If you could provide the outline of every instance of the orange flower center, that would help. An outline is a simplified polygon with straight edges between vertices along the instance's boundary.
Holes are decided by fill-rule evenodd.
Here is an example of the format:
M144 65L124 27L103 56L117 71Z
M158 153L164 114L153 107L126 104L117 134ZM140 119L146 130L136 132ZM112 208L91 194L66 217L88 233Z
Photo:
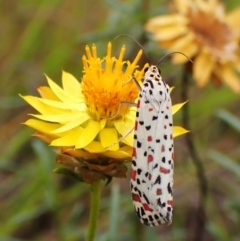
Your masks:
M129 110L130 106L125 104L120 105L122 101L127 102L134 102L138 95L139 91L135 83L131 80L133 73L137 66L136 65L141 56L142 51L140 51L132 63L128 62L125 71L122 70L126 62L122 61L125 50L125 47L122 48L118 59L111 57L111 43L108 46L107 56L102 61L97 57L95 44L93 45L91 54L89 47L87 45L86 50L87 58L83 56L84 73L81 86L83 95L85 96L85 100L90 114L95 120L99 121L99 120L111 117L120 117L126 114ZM137 79L140 80L143 74L143 69L141 72L137 71L134 74Z
M212 13L205 12L198 9L192 9L190 8L187 14L189 21L188 27L195 33L196 40L199 44L203 46L207 46L211 53L217 57L223 60L231 60L235 58L235 53L237 46L233 39L235 35L233 31L227 23L225 23L219 19Z

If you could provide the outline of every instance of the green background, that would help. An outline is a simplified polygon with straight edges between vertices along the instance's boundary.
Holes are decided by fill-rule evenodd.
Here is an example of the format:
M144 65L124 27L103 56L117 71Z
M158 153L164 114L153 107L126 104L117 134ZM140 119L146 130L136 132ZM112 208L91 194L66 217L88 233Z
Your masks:
M46 84L45 73L59 84L62 70L70 72L80 80L82 75L82 66L81 59L86 44L96 43L99 56L103 57L106 53L106 46L109 40L113 42L113 52L117 56L123 43L127 48L126 59L133 60L140 47L130 39L125 37L113 40L117 35L126 33L137 39L144 47L153 63L157 62L165 52L159 49L143 30L143 26L149 17L167 12L167 1L139 0L120 1L110 0L99 1L89 0L19 0L0 1L0 144L0 241L58 240L71 241L84 240L87 232L90 197L88 186L66 177L51 172L56 167L54 150L31 136L33 130L21 125L33 111L17 94L37 95L36 87ZM235 241L240 240L240 188L240 119L239 96L227 87L217 88L210 83L200 90L192 80L189 87L189 100L191 133L198 153L204 166L204 170L208 183L208 194L205 205L204 228L199 236L200 225L197 216L199 200L199 186L195 167L190 156L184 137L180 137L175 140L174 207L174 218L171 226L161 226L156 228L144 227L138 220L133 209L129 187L129 171L127 179L115 179L110 185L103 189L96 241L149 240L179 241L192 240L200 240ZM167 58L161 65L162 75L166 82L175 86L172 96L174 104L181 102L181 84L180 80L181 66L174 66ZM239 4L237 0L228 0L226 6L229 11ZM182 113L180 110L174 117L175 124L181 125ZM141 67L147 60L143 57Z

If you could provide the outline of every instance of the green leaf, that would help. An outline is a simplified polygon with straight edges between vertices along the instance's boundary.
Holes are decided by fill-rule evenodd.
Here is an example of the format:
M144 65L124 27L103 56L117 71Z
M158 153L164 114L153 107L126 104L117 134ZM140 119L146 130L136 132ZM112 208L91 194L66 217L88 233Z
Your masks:
M234 162L233 160L217 151L213 150L210 150L208 153L208 157L209 157L216 162L225 168L233 173L239 178L240 178L240 165Z
M216 116L218 117L231 126L231 127L239 132L240 132L240 119L237 118L237 117L230 113L224 110L220 109L218 111L217 109Z
M207 229L210 234L216 239L214 240L223 241L228 241L232 239L229 238L229 234L227 233L225 228L213 222L209 222L207 225Z

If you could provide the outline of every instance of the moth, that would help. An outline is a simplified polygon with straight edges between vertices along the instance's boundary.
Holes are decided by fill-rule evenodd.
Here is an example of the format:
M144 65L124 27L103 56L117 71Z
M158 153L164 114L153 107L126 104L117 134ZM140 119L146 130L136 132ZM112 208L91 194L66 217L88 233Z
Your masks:
M137 108L134 132L134 138L132 160L132 168L130 186L132 195L133 205L142 224L149 226L157 226L163 224L171 224L173 213L173 182L174 160L173 126L172 113L172 104L170 94L170 87L163 81L160 70L157 67L164 58L172 54L179 53L185 56L188 60L192 62L186 55L180 52L173 52L166 55L155 65L150 65L144 69L143 83L141 87L133 76L132 79L140 89L140 93L136 107ZM115 37L126 36L134 40L142 49L148 57L142 46L133 38L125 33ZM128 104L133 105L133 103L128 103L123 100L122 104Z
M158 67L153 64L146 68L141 89L138 100L135 125L134 130L134 139L132 161L131 188L133 204L136 212L142 224L150 226L156 226L162 224L169 224L172 222L173 202L173 180L174 158L173 129L172 112L171 114L172 105L170 95L170 87L163 81Z

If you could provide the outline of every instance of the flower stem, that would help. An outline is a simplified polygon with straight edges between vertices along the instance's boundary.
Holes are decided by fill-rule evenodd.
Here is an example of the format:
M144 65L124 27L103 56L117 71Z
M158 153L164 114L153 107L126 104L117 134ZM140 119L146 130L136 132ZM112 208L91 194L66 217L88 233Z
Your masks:
M193 135L191 131L185 136L185 137L189 151L196 169L199 182L201 198L201 200L204 205L207 197L208 189L207 180L203 164L196 147L193 138L194 140ZM187 67L185 66L183 74L182 83L182 100L184 100L185 101L189 99L188 93L189 89L189 79L190 77L187 70ZM189 104L184 106L182 110L183 116L183 123L185 128L189 130L191 130L190 126L189 105Z
M192 132L189 132L185 137L186 143L188 147L191 158L196 169L196 172L199 184L200 194L200 202L196 211L195 219L197 223L196 224L188 240L201 241L203 240L204 236L204 231L206 223L206 214L205 207L208 191L208 187L207 180L204 167L194 142L194 140ZM190 78L189 74L187 70L187 66L186 65L183 71L182 86L182 100L186 101L187 100L189 99L188 93L189 89L189 82ZM183 113L183 123L185 128L189 130L191 130L190 125L189 109L189 105L185 105L182 111Z
M90 211L89 224L87 238L86 240L89 241L93 241L95 236L97 226L97 222L99 211L100 198L101 190L101 180L100 180L91 184L90 188L91 192L91 200Z

